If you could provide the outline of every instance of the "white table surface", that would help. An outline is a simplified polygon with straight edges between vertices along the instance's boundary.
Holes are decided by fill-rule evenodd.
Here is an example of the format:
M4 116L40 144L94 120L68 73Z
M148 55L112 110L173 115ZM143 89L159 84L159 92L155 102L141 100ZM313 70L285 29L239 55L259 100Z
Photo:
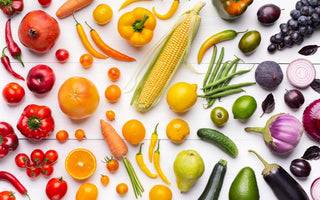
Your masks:
M12 77L4 68L0 66L0 90L9 82L16 81L26 89L26 95L24 101L16 106L9 106L0 97L0 121L5 121L14 126L16 134L19 136L20 144L16 151L10 153L0 161L0 170L6 170L16 175L29 191L30 198L40 200L47 199L45 192L45 185L49 179L42 176L34 179L28 178L24 170L18 168L14 162L14 156L21 152L30 154L32 150L39 148L45 151L51 149L57 150L59 154L58 162L54 166L55 171L50 178L63 176L68 184L68 191L64 199L74 199L78 187L86 181L95 184L99 190L99 199L135 199L129 178L121 161L120 168L115 174L109 173L101 161L106 155L111 156L110 152L105 142L102 138L100 130L99 119L105 119L105 110L112 109L116 114L116 120L111 123L120 134L123 123L134 118L144 123L147 133L144 142L143 154L146 162L150 169L154 170L153 166L147 161L147 149L154 126L159 122L158 133L161 140L161 165L165 174L171 182L169 186L173 193L173 199L177 200L184 199L192 200L197 199L203 190L213 167L220 158L228 160L228 168L219 199L227 199L230 185L238 172L244 167L249 166L253 168L255 172L262 200L276 199L271 190L262 178L261 173L263 166L253 154L248 153L248 149L253 149L260 153L268 162L280 164L283 168L289 171L290 162L294 159L300 157L309 146L318 144L304 134L297 148L289 155L281 156L271 153L265 145L261 135L242 131L245 126L263 126L268 118L273 114L284 112L292 114L301 120L304 108L315 99L319 98L319 94L308 88L302 91L306 99L304 105L298 110L291 110L284 104L283 97L286 89L293 89L285 76L282 83L273 93L275 97L276 107L272 114L265 114L261 119L261 103L269 92L264 90L257 85L245 88L246 94L254 96L257 100L258 106L256 111L249 121L242 123L233 119L231 109L232 104L236 98L244 94L236 94L228 97L222 98L221 102L216 102L215 106L223 106L229 111L230 119L224 128L217 128L210 120L210 109L203 109L204 100L199 98L197 102L188 113L178 114L170 110L164 98L152 109L146 113L138 113L129 103L133 93L123 93L120 100L112 105L104 97L104 89L112 83L107 76L107 72L110 67L118 67L121 71L121 78L116 84L123 88L146 53L175 22L180 14L194 6L198 1L181 0L177 13L169 21L157 20L157 25L152 42L144 47L138 48L131 46L128 42L121 38L117 30L117 21L122 14L140 6L150 9L155 6L157 11L163 13L168 10L172 2L168 0L156 0L135 3L118 12L119 7L123 1L94 1L91 5L76 13L77 20L84 25L85 30L89 35L89 30L83 22L87 21L98 31L106 43L118 50L136 58L137 62L125 62L117 61L111 58L106 60L95 59L93 66L89 69L83 69L78 61L80 56L86 52L76 32L75 24L71 16L58 21L61 31L61 35L52 50L42 55L32 53L19 42L17 34L18 25L25 14L31 10L42 9L55 17L55 12L63 1L55 1L47 8L42 8L37 1L26 0L24 11L12 18L12 25L13 37L22 48L22 58L26 66L24 69L16 60L11 59L14 70L26 77L30 68L38 64L47 64L55 71L56 81L52 90L46 95L40 97L33 94L28 90L26 83ZM197 51L204 40L210 36L225 29L233 29L239 31L256 29L262 34L262 43L255 53L249 56L243 55L237 47L240 36L232 40L219 44L217 48L225 47L225 60L233 59L235 55L243 59L246 64L241 64L238 69L247 69L265 60L273 60L279 62L284 72L289 62L302 57L297 53L301 46L296 46L274 54L269 54L266 49L269 43L269 37L279 31L279 24L288 20L290 10L294 8L296 0L277 1L273 0L266 2L254 1L242 17L232 22L225 21L219 18L215 9L209 0L204 1L208 3L201 11L202 20L198 34L193 43L188 60L198 71L205 72L209 62L212 48L208 52L199 66L196 62ZM75 75L82 76L94 81L101 97L98 109L91 117L83 120L71 120L61 112L58 105L57 94L60 85L68 78ZM52 110L55 121L55 130L48 139L38 142L27 141L16 128L17 121L24 107L32 103L49 106ZM205 172L195 185L186 193L180 193L177 187L173 170L173 164L176 154L185 149L193 149L199 152L205 163ZM97 169L93 176L84 181L77 181L68 175L64 167L65 158L68 152L79 147L90 149L95 154L97 161ZM232 138L239 148L239 156L233 159L214 145L199 140L196 134L197 129L206 127L217 129ZM180 118L188 122L192 132L182 144L175 144L168 140L165 131L166 126L170 120L176 118ZM275 3L283 10L279 20L272 26L263 26L258 23L256 16L257 9L265 3ZM132 163L145 189L142 199L148 199L148 193L152 186L159 184L165 184L160 178L150 179L140 170L135 161L135 156L139 147L128 144L129 150L128 156ZM105 3L111 6L114 12L112 20L106 25L100 26L95 23L92 17L92 11L99 3ZM169 86L177 82L182 81L201 85L204 74L198 74L193 72L183 64L172 80ZM320 168L319 161L311 161L312 171L307 179L298 181L309 194L310 186L313 180L320 176ZM66 48L70 53L70 59L64 64L58 63L55 57L55 51L60 48ZM70 137L66 143L59 143L55 138L55 133L62 129L68 130ZM129 192L124 196L119 196L114 189L119 182L126 182L129 186ZM27 199L21 195L7 181L0 181L0 190L12 190L16 192L17 199ZM1 38L0 47L5 47L4 28L7 18L1 12L0 17L1 26L0 31ZM84 129L88 139L80 142L76 140L73 133L78 128ZM306 39L303 45L312 44L319 44L319 33L315 32L311 37ZM254 80L254 71L236 78L234 82ZM100 184L100 174L107 174L110 178L110 184L105 187ZM318 69L319 61L319 53L306 58L313 62Z

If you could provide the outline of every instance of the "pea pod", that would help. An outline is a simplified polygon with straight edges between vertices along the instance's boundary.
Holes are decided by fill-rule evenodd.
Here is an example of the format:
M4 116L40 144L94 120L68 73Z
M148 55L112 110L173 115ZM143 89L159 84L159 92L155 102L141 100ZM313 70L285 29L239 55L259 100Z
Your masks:
M234 30L226 30L215 34L208 38L201 46L198 52L198 64L201 63L203 57L207 50L212 46L220 42L233 39L240 33L247 32L245 31L241 32L237 32Z

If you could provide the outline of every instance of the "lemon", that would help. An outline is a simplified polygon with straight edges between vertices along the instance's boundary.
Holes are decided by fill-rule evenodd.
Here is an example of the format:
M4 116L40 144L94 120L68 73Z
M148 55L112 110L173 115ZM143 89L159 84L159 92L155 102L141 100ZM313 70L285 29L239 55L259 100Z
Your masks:
M167 136L172 142L179 143L183 142L186 137L190 134L190 129L188 123L181 119L172 119L168 124L166 128L166 132Z
M111 19L113 15L113 11L112 11L111 7L105 4L100 4L94 9L93 13L93 17L96 23L100 25L103 25L109 22Z
M197 85L195 84L191 84L184 82L179 82L170 87L167 93L167 102L170 108L174 111L179 113L188 111L196 102L197 100Z

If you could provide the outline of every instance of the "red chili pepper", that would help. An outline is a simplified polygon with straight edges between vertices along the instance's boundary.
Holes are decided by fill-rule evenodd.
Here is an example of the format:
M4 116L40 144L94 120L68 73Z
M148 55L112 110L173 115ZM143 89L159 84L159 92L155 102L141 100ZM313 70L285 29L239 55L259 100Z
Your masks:
M28 196L28 192L27 190L16 177L12 174L8 172L4 171L0 171L0 179L3 179L9 181L18 191L20 193L23 195L26 195L30 200L29 194Z
M49 107L45 106L40 106L35 104L31 104L27 106L26 106L18 122L17 127L20 132L26 137L30 139L40 140L40 139L48 137L53 131L54 129L54 120L52 116L51 115L51 110Z
M17 135L14 132L13 127L9 124L5 122L0 122L0 159L4 157L8 154L9 151L13 151L17 148L19 143Z
M13 40L11 28L11 19L8 19L6 23L5 30L5 38L7 46L8 49L12 57L19 60L22 65L24 66L24 64L21 59L21 50L15 41Z
M18 12L21 12L23 10L24 6L23 0L0 0L0 8L3 12L5 14L9 16L11 16Z
M13 71L12 67L11 66L10 61L8 56L6 56L4 52L7 47L4 47L2 51L1 62L7 71L11 73L13 76L22 80L25 81L25 79L20 75Z

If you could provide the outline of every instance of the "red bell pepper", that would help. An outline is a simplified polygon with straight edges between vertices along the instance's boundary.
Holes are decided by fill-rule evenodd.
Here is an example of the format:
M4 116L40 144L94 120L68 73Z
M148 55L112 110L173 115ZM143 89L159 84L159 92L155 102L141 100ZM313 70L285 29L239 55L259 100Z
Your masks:
M17 148L19 143L17 135L14 132L13 127L9 124L5 122L0 122L0 158L1 158L5 157L8 153L9 151L13 151Z
M22 11L24 7L24 5L23 0L0 0L0 8L3 12L5 14L9 16L15 15L14 14Z
M45 106L41 106L33 104L29 104L24 110L18 122L17 127L20 132L26 137L30 139L39 140L47 137L53 132L54 128L54 120L51 114L51 110L49 107Z

